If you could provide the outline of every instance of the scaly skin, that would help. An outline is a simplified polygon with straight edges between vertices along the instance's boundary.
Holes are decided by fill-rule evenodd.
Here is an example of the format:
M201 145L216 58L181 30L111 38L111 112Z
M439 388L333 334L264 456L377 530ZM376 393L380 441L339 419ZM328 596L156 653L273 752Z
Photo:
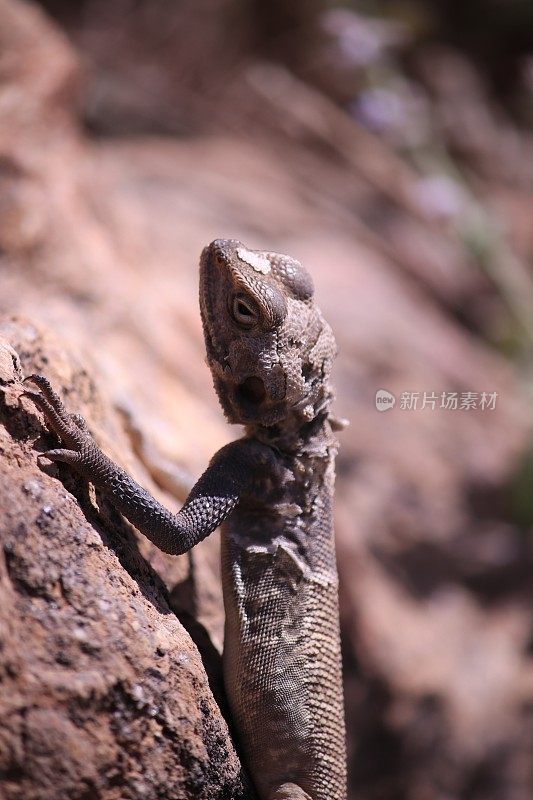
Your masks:
M216 240L203 251L200 266L200 303L208 360L219 399L229 421L245 425L245 436L218 451L178 514L173 515L100 451L80 416L69 414L45 377L30 376L40 391L26 391L66 447L44 453L47 458L68 463L105 492L121 512L162 550L175 554L186 552L222 522L222 568L226 623L224 654L225 684L245 760L262 800L346 800L345 744L338 619L337 579L332 520L335 444L329 411L332 398L329 375L336 348L331 330L314 304L311 278L298 262L285 255L249 250L236 240Z

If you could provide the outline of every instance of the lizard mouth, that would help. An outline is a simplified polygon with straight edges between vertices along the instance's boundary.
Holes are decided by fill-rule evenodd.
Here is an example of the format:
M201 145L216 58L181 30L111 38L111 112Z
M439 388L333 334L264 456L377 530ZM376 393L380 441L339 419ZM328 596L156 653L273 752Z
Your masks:
M267 394L264 383L258 376L250 376L236 387L236 397L243 405L256 408L262 404L266 398Z

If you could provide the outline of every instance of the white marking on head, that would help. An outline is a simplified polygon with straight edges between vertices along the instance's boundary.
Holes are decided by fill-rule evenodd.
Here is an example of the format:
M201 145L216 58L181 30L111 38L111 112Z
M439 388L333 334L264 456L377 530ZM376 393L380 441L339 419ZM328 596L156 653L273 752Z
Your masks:
M267 275L271 270L271 265L267 257L250 251L245 248L241 247L236 251L240 260L246 263L258 272Z

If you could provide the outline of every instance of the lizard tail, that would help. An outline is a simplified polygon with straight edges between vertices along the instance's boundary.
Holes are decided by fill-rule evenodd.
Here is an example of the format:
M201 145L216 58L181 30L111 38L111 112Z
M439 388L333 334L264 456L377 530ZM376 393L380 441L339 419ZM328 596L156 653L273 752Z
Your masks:
M270 800L312 800L312 798L303 790L295 784L291 783L284 783L270 796Z

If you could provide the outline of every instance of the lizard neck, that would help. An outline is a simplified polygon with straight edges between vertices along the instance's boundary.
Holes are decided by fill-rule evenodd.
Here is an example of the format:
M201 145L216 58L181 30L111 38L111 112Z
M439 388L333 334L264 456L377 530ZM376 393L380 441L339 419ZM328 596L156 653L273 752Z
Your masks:
M272 426L265 426L254 424L245 427L246 435L250 438L254 438L267 445L283 453L293 455L302 455L306 453L317 456L321 455L328 456L331 448L336 446L336 440L333 434L329 418L329 409L324 409L311 420L305 422L298 418L289 416Z
M336 572L333 540L332 503L334 476L334 463L338 444L332 432L328 413L324 410L312 420L294 427L285 420L285 424L266 427L256 426L247 428L248 436L270 446L275 451L279 464L286 472L279 483L267 482L266 486L259 489L251 502L253 510L251 517L246 516L246 509L242 504L236 518L242 523L239 540L264 546L281 545L296 557L300 564L305 566L306 575L336 581ZM265 511L269 523L265 522Z

